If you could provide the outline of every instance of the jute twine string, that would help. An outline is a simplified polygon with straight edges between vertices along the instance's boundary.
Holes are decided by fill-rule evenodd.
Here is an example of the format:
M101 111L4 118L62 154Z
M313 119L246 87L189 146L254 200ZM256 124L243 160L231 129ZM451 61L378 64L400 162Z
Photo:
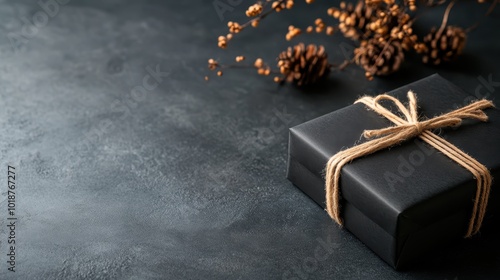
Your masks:
M480 100L458 109L433 118L419 121L417 109L417 99L413 92L409 90L408 95L409 103L407 109L397 98L384 94L373 97L366 96L359 99L355 103L361 102L369 108L393 122L395 126L374 130L365 130L363 135L368 141L339 152L330 158L326 166L326 210L333 220L342 227L343 223L340 213L339 196L340 198L339 181L342 167L353 160L393 146L414 137L418 137L472 173L477 181L477 188L472 213L467 232L465 237L470 237L479 231L485 214L492 181L492 177L488 169L476 160L449 142L433 133L429 130L460 125L463 119L475 119L485 122L489 119L483 110L495 106L490 100ZM405 118L399 116L393 113L379 103L383 100L392 101Z

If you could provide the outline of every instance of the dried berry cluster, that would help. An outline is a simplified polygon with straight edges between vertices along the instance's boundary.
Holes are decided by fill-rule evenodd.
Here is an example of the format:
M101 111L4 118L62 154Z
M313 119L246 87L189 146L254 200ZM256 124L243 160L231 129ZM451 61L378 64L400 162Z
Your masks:
M463 51L467 36L467 31L461 27L447 24L450 12L456 0L404 0L400 2L393 0L359 0L356 4L343 2L337 7L328 8L327 15L333 20L332 24L328 24L321 18L317 18L313 24L304 28L305 32L300 28L290 24L284 38L289 41L304 33L320 33L327 35L341 34L357 43L358 47L354 49L354 58L343 62L336 68L341 70L350 64L356 64L363 68L367 79L371 80L375 76L387 75L399 70L408 52L413 51L421 55L423 62L436 65L453 60ZM327 59L327 55L323 46L307 45L299 43L280 53L277 59L277 71L258 58L254 64L248 65L241 64L244 60L244 56L237 56L236 61L240 66L257 68L258 74L267 76L275 72L274 82L288 82L301 86L313 84L328 74L334 66ZM237 34L249 26L258 27L260 21L270 14L292 9L294 5L294 0L263 0L251 5L246 11L246 16L250 18L246 23L228 22L228 34L218 37L218 46L223 49L227 47L230 40ZM448 4L439 27L434 27L426 34L415 34L413 27L416 21L419 6L435 7L443 4ZM218 75L222 76L222 68L232 67L236 65L222 65L210 58L208 67L212 70L216 70ZM487 14L491 13L497 1L493 0ZM304 0L309 4L315 2L311 0ZM477 0L481 3L485 1Z

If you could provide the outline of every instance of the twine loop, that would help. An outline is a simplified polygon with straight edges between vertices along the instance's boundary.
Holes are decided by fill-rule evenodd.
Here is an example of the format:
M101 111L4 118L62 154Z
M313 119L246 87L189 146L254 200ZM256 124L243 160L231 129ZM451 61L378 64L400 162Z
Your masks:
M339 201L340 197L339 182L342 167L353 160L393 146L412 138L418 137L472 173L477 182L477 186L473 209L466 236L469 237L479 232L485 213L492 181L491 175L488 169L476 160L455 146L444 139L431 132L431 130L461 125L463 119L473 119L485 122L489 119L483 110L495 106L490 100L480 100L458 109L429 119L419 120L418 115L417 99L413 92L409 90L408 95L409 104L407 108L397 98L384 94L373 97L366 96L359 99L354 103L362 103L375 112L391 121L395 126L373 130L364 130L363 135L368 141L339 152L330 158L326 166L326 209L331 218L342 227L343 223L340 214L340 206ZM395 114L381 104L383 100L392 102L397 108L401 116Z

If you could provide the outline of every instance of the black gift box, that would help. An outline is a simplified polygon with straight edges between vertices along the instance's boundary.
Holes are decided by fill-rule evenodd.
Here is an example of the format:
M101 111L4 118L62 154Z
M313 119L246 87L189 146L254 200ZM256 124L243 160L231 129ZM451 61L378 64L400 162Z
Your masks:
M396 146L353 161L343 167L340 180L341 200L341 210L345 228L349 230L383 259L395 268L405 267L413 260L436 247L464 237L471 216L476 190L476 180L470 172L416 137ZM330 157L342 150L364 141L361 136L364 130L384 128L393 125L390 121L370 110L363 103L357 103L294 127L290 129L289 146L288 179L325 209L324 168ZM492 108L484 110L489 118L489 122L466 120L459 128L446 128L435 132L486 166L494 178L500 178L500 111ZM434 75L387 93L407 104L407 91L412 90L417 96L420 116L431 118L469 104L470 96L453 84L438 75ZM499 215L499 199L494 180L484 224Z

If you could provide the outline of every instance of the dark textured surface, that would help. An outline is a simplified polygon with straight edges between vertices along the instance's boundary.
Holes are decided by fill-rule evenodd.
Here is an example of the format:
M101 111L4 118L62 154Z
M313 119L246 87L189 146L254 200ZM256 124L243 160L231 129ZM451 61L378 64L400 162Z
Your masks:
M232 57L243 53L250 58L261 56L270 61L288 44L282 38L288 25L305 26L329 5L325 0L312 6L272 17L256 32L244 32L225 53L216 48L216 36L226 32L224 20L243 20L244 3L218 17L212 1L72 1L64 5L37 30L24 23L42 10L36 1L0 1L0 75L1 82L0 99L0 158L3 169L0 210L0 279L401 279L498 279L500 263L498 230L484 230L482 236L436 254L412 270L397 273L349 233L336 227L324 211L285 178L288 127L350 104L359 94L383 92L437 72L472 94L481 83L479 77L500 81L500 49L498 11L471 35L462 61L443 68L424 67L418 63L407 63L402 72L387 78L366 82L360 70L352 66L306 94L292 87L277 88L275 84L252 73L232 72L207 84L204 80L207 57ZM7 164L17 165L17 260L15 273L7 271L6 182ZM471 3L459 5L452 15L452 23L460 18L463 25L473 24L484 12ZM142 94L130 90L141 84L150 69L158 66L165 74L159 86ZM342 61L341 38L318 37L334 61ZM9 34L25 34L14 51ZM481 89L482 95L498 96L499 86ZM439 17L442 11L426 14L421 23L433 16Z

